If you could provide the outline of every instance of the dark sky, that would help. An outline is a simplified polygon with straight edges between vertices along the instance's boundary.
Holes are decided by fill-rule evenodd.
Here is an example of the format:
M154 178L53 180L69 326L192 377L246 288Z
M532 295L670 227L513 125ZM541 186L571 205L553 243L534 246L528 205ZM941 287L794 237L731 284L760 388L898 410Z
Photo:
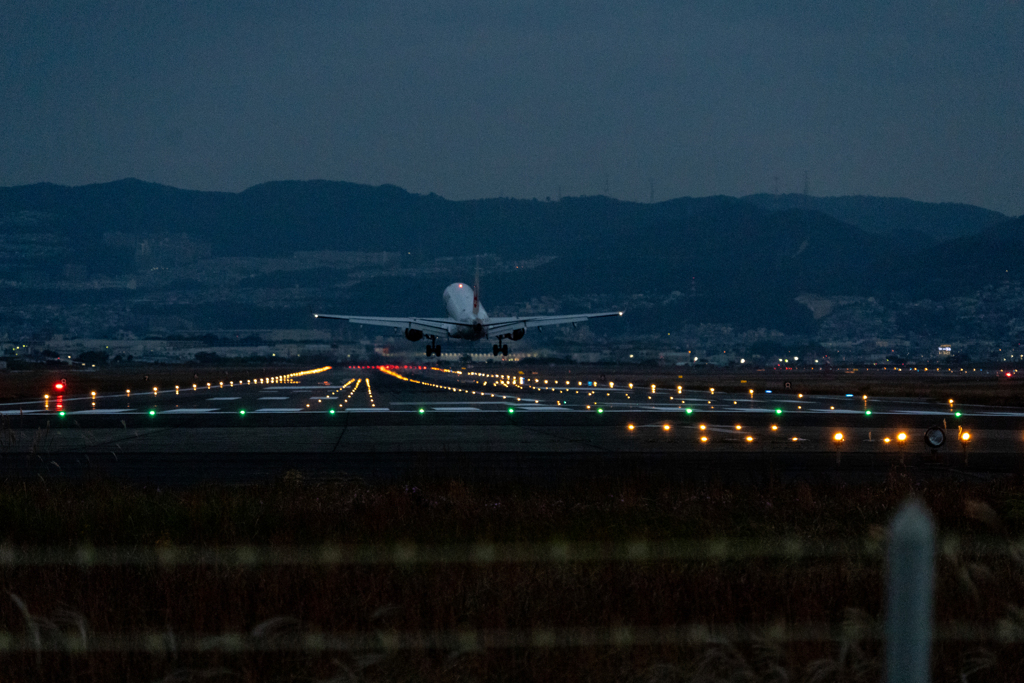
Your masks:
M869 194L972 203L1012 214L1024 214L1024 3L1020 0L736 0L596 1L238 0L142 0L94 2L0 1L0 186L45 181L67 184L101 182L131 176L186 188L237 190L268 180L321 178L398 186L458 199L501 195L527 197L604 193L635 201L674 196L801 191L806 170L812 195Z

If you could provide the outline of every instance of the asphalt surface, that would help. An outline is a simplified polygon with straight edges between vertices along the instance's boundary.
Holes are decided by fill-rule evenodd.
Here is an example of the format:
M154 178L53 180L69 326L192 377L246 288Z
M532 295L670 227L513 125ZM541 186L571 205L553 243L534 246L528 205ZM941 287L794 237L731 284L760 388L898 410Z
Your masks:
M901 467L927 477L951 473L967 477L1024 473L1024 410L922 400L758 392L731 394L673 386L638 386L543 371L489 370L480 373L410 368L334 368L290 376L225 378L224 383L163 387L113 394L52 396L24 402L0 404L0 474L7 477L79 478L94 476L171 484L260 481L286 476L399 480L427 476L548 481L585 477L663 476L761 479L774 476L858 477L884 475ZM943 428L946 442L935 449L922 436L930 426Z

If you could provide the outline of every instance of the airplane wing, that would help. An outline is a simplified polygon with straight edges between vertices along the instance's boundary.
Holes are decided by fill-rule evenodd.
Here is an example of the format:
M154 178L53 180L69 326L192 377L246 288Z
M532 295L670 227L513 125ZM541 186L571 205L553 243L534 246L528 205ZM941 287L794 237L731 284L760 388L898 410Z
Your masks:
M388 317L352 316L313 313L314 318L332 319L341 320L356 324L390 327L398 329L409 329L418 330L428 335L448 335L449 325L457 321L447 318Z
M495 336L509 333L517 329L535 328L547 325L577 324L596 318L622 316L624 312L618 311L608 312L567 315L541 316L529 316L498 318L491 318L485 323L489 336Z

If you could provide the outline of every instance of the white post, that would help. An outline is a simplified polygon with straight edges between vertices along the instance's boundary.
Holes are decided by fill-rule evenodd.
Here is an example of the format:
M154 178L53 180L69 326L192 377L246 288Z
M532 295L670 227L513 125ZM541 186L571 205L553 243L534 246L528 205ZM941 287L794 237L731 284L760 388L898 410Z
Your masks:
M886 640L887 683L927 683L930 679L930 652L932 633L932 606L933 602L935 530L931 515L923 504L915 499L903 504L891 523L887 573Z

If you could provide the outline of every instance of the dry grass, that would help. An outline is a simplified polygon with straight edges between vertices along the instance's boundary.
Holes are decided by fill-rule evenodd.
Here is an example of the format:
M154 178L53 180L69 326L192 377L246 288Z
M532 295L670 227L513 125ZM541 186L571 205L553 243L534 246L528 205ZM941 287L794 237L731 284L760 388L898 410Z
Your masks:
M351 653L266 652L44 653L0 654L0 680L247 680L362 680L797 681L872 681L880 679L880 644L868 636L881 617L882 564L874 559L827 559L687 562L225 568L197 565L166 570L131 567L25 567L0 570L0 630L27 634L44 644L108 633L247 633L250 642L289 644L302 633L604 627L627 624L656 627L694 622L762 627L781 622L846 624L845 637L834 643L777 642L767 638L700 646L664 645L638 647L516 648L472 652L454 648L395 653L373 646ZM927 501L943 531L998 539L1024 532L1024 491L1015 481L970 485L952 481L917 484L895 475L884 484L863 486L778 484L762 489L644 480L543 489L469 487L460 483L373 487L356 482L300 483L162 491L100 482L79 485L15 482L0 485L0 541L18 546L94 544L98 546L351 543L599 540L782 536L841 539L881 534L899 503L912 493ZM994 625L1002 619L1023 623L1013 608L1024 605L1024 567L1009 557L972 558L955 555L939 559L936 619ZM944 642L936 649L935 680L1020 680L1023 648L994 642Z

